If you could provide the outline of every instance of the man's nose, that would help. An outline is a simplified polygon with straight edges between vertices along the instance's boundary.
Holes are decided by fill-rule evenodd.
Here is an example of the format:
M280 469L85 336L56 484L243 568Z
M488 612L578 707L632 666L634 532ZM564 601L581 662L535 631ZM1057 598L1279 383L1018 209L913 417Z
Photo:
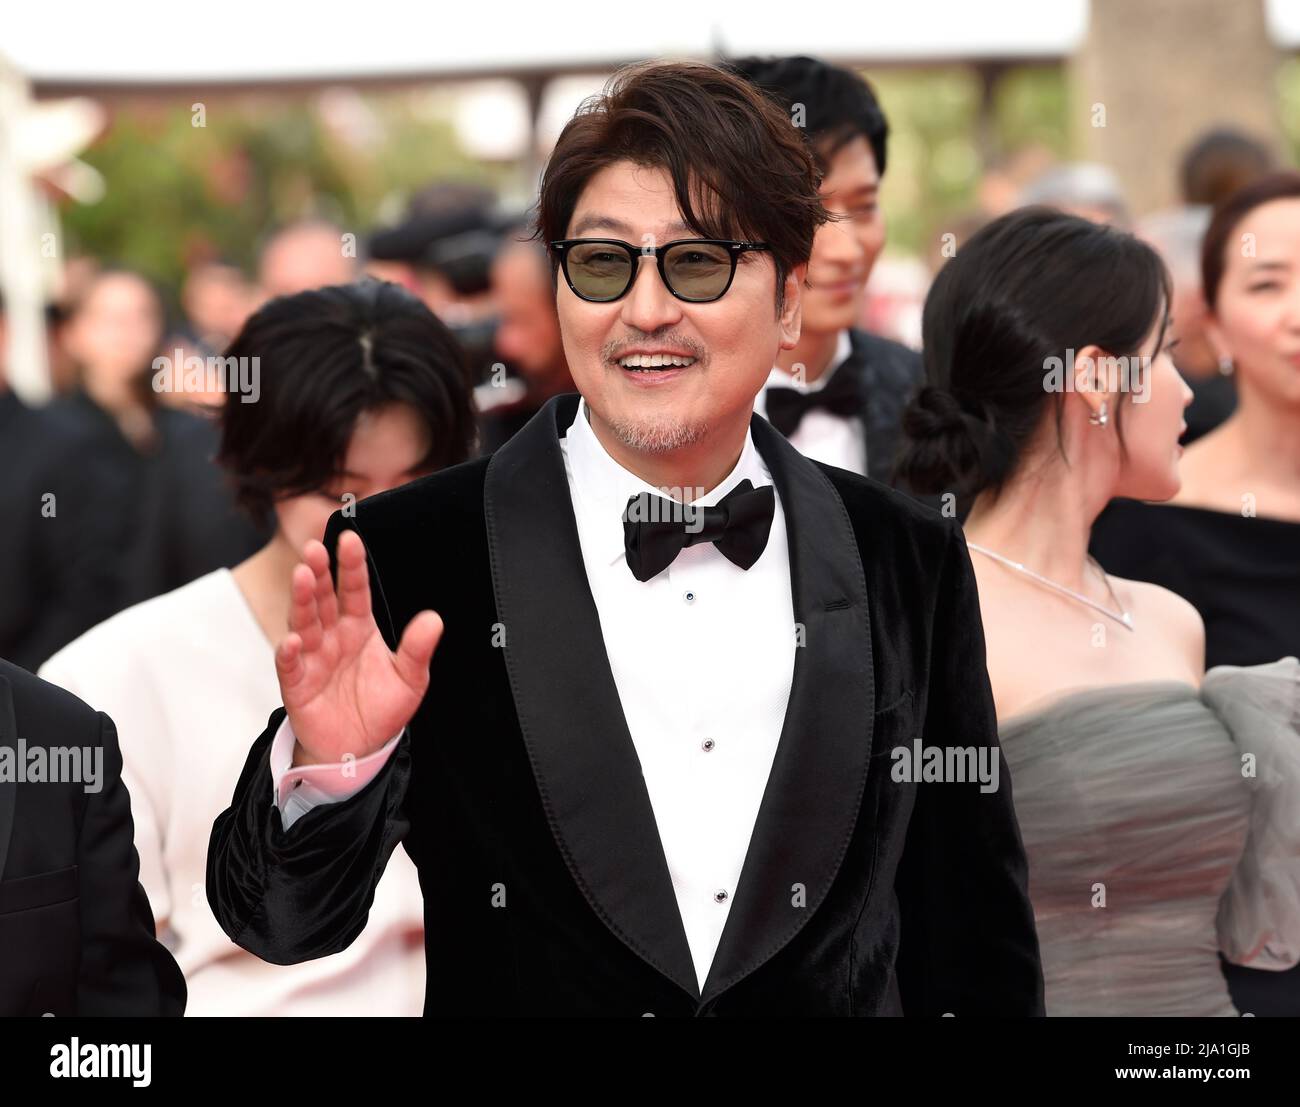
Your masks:
M651 333L666 325L670 325L680 320L682 314L680 302L669 292L659 273L655 258L650 255L639 255L637 261L638 268L632 287L624 298L621 315L622 321L630 327L646 333Z

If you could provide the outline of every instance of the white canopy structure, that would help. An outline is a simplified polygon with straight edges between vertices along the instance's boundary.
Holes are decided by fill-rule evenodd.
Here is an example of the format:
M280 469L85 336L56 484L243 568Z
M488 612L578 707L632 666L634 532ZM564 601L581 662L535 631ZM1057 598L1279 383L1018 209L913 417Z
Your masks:
M24 5L5 14L2 50L39 90L104 90L107 86L200 85L333 80L345 81L583 71L661 55L707 57L724 48L728 53L809 53L834 59L889 62L986 58L1061 57L1075 49L1086 30L1087 0L986 0L978 5L965 0L865 0L852 4L766 6L740 0L657 0L652 5L586 0L550 5L415 5L406 0L304 5L234 0L192 11L167 0L137 0L133 3Z

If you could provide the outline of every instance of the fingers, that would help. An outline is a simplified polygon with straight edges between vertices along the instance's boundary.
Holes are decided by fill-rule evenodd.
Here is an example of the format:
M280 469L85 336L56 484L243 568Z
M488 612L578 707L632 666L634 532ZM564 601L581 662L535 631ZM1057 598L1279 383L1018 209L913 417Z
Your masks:
M408 686L422 694L428 683L428 672L431 659L443 631L443 621L436 612L425 610L416 615L406 627L394 658L394 664L400 677Z
M294 569L291 578L291 598L289 618L289 630L300 636L303 648L309 652L319 648L323 637L323 632L318 611L316 579L312 569L304 563L299 563Z
M313 572L317 613L322 628L327 631L338 622L338 610L333 581L331 577L328 552L322 542L312 540L308 542L303 548L303 560Z
M305 666L302 661L302 639L295 633L290 633L282 641L275 651L275 660L277 675L283 693L289 693L302 679L305 672Z
M339 613L344 617L355 617L373 621L369 583L364 546L359 535L350 530L344 530L339 537L337 548L338 572L338 597Z

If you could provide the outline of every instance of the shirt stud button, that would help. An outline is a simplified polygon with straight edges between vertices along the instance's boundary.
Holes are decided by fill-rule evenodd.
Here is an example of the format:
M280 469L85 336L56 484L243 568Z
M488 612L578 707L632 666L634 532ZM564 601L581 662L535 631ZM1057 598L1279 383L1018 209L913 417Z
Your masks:
M724 889L719 889L714 894L713 899L718 903L724 903L728 898L728 892Z
M688 590L683 593L683 598L686 603L694 603L696 596L695 591Z
M705 752L711 752L715 747L715 741L711 738L707 738L702 741L701 746Z

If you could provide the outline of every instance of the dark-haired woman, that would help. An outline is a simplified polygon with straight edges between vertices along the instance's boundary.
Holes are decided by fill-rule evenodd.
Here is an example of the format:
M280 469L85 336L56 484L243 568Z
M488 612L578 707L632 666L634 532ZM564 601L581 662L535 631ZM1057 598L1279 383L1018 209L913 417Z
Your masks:
M1013 777L1015 805L1030 864L1030 892L1039 933L1049 1015L1230 1015L1235 1012L1218 964L1218 950L1241 963L1284 967L1300 960L1300 661L1290 658L1251 668L1203 671L1203 629L1194 607L1162 587L1109 576L1087 555L1093 521L1114 496L1164 500L1177 493L1182 414L1191 394L1173 367L1164 341L1169 281L1156 255L1130 235L1045 209L1028 208L1003 217L974 235L937 277L923 315L927 385L905 418L910 441L901 473L913 485L970 509L964 526L976 569L1000 738Z
M1100 562L1115 572L1169 588L1193 604L1206 624L1206 665L1253 665L1300 652L1300 173L1267 176L1234 195L1214 214L1203 243L1202 276L1209 317L1207 329L1224 369L1235 376L1239 401L1236 412L1216 430L1189 447L1181 468L1183 486L1167 505L1120 500L1099 518L1092 547ZM1236 1005L1257 1015L1300 1016L1300 968L1281 974L1230 965L1224 967Z
M261 727L280 702L272 655L287 630L291 571L305 542L320 538L333 510L469 457L473 433L470 386L461 355L448 331L420 302L395 285L369 281L274 299L251 317L225 356L250 359L252 390L228 392L222 412L221 462L249 511L273 513L275 537L250 559L120 613L55 654L41 674L112 714L118 724L144 885L159 927L187 978L190 1015L417 1015L423 1004L422 900L413 864L395 854L380 881L364 932L342 953L291 966L271 966L228 940L208 908L205 891L207 846L212 822L225 806L248 752L228 737Z
M209 419L162 404L154 385L154 362L163 334L164 312L156 291L142 275L126 269L107 269L93 277L63 330L63 342L77 369L77 391L47 408L52 425L82 438L81 465L95 471L95 483L101 488L103 526L111 529L116 558L104 569L105 593L101 609L108 614L175 588L218 567L235 565L261 546L268 533L241 514L211 461L218 437Z

